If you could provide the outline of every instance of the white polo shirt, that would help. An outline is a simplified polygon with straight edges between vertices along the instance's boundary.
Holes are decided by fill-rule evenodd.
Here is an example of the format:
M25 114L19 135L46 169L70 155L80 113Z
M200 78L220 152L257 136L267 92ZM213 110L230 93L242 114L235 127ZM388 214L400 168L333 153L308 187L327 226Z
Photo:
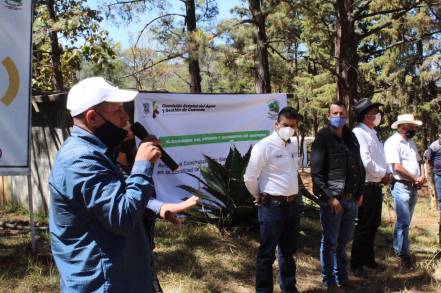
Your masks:
M263 192L273 195L277 195L288 196L298 194L298 163L297 142L296 138L291 138L291 143L287 144L280 138L275 131L272 134L258 142L252 149L250 159L244 175L245 184L250 193L257 199L260 193Z
M359 123L352 131L356 136L360 146L360 153L366 173L366 182L380 182L385 175L387 171L388 166L386 161L383 144L379 141L376 130L369 128L365 123Z
M406 140L397 132L387 139L385 143L385 150L386 162L391 165L391 169L393 170L393 175L396 180L408 180L405 178L403 178L393 169L391 164L398 163L402 165L412 176L419 177L420 175L420 164L421 158L417 150L416 144L412 139Z

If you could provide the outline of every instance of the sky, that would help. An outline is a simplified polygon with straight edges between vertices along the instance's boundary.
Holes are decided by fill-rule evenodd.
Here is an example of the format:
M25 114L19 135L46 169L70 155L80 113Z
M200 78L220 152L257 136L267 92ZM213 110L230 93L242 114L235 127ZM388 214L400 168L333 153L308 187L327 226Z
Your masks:
M123 48L127 48L130 43L130 37L135 38L137 34L143 27L145 23L158 16L157 12L153 12L146 15L145 19L138 22L133 22L127 25L117 25L111 21L104 20L102 24L102 28L108 31L111 38L114 42L119 42ZM217 19L218 22L224 19L232 17L230 10L234 7L243 5L240 0L219 0L217 1L219 12ZM88 0L88 4L89 4L91 8L98 8L98 3L100 3L100 0ZM176 3L177 7L177 11L182 5L182 2L178 0L170 0L171 3Z

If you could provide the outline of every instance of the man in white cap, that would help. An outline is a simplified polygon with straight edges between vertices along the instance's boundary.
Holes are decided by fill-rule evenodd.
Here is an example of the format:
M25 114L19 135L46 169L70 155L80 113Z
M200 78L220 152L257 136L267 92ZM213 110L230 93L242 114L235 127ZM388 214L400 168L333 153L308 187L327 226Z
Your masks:
M403 114L398 116L398 119L392 124L391 128L398 131L386 140L385 145L385 152L386 160L393 172L393 179L391 187L394 200L395 211L397 217L394 232L393 248L396 254L401 259L401 268L405 270L413 269L413 264L409 252L409 227L418 196L417 189L425 183L424 167L421 163L422 159L417 150L416 144L412 139L416 132L416 127L422 125L421 121L415 119L413 114Z
M61 147L54 164L49 182L51 195L49 220L52 254L60 274L61 292L152 292L151 252L143 223L143 216L147 206L172 221L176 220L175 213L192 206L196 203L197 198L178 206L152 201L151 198L155 191L152 179L153 164L159 160L161 155L157 140L141 143L136 154L134 164L129 176L125 178L116 164L114 148L120 145L128 132L122 128L128 123L128 116L123 108L123 103L134 99L138 92L118 89L100 77L93 77L83 80L71 88L67 100L67 106L73 118L74 125L70 136Z

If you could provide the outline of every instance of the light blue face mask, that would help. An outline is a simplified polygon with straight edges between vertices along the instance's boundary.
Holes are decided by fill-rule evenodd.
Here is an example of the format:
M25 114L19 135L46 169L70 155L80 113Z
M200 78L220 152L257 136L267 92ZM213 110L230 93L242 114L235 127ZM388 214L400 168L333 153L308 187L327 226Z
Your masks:
M342 128L346 123L347 119L346 117L338 116L328 117L329 123L330 125L336 128Z

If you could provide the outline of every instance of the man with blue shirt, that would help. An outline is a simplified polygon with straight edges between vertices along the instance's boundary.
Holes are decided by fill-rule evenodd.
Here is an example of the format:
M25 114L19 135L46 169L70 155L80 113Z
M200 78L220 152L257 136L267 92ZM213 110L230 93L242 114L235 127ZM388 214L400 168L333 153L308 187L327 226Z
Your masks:
M437 196L438 202L438 207L440 212L439 235L439 242L441 245L441 125L438 129L438 139L432 143L429 147L427 151L427 159L429 164L432 168L433 180L435 184L435 191Z
M116 164L115 148L120 145L127 133L124 129L128 121L128 117L121 104L134 99L138 92L123 90L113 86L100 77L94 77L83 80L71 88L67 100L67 106L73 118L74 125L71 134L60 149L54 164L49 182L51 195L49 220L52 254L60 274L60 292L152 292L151 251L143 224L143 216L147 206L165 218L177 223L176 213L195 204L197 199L180 206L160 202L151 198L155 191L152 179L153 164L158 161L161 155L157 140L141 143L136 154L134 164L129 176L126 179Z

